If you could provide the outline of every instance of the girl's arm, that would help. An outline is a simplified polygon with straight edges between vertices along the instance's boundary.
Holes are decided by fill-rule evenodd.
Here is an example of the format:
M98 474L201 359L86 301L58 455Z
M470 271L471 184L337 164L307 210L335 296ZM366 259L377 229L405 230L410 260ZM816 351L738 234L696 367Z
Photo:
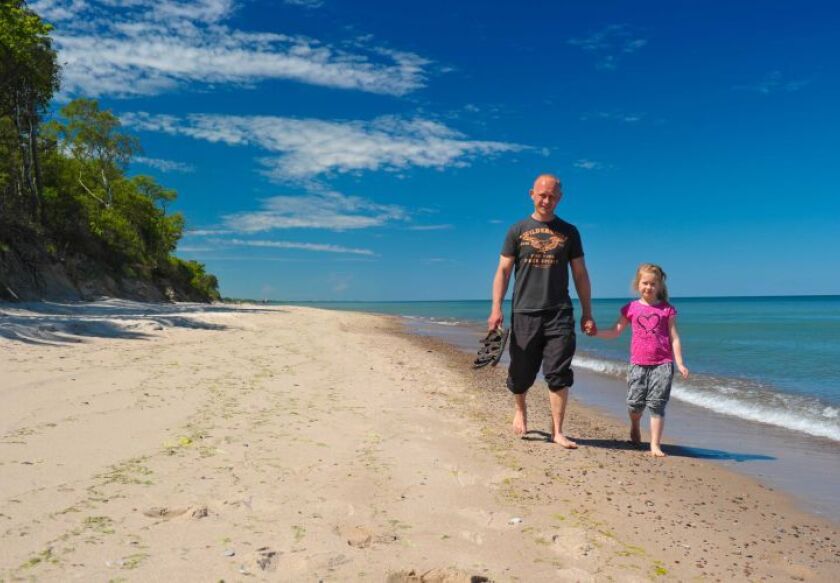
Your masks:
M606 330L598 329L595 336L599 338L610 339L614 339L618 337L629 323L629 320L622 314L616 322L614 326Z
M681 348L681 343L676 324L676 316L672 316L669 320L669 334L671 343L672 351L673 352L676 364L680 373L684 378L688 378L689 374L689 371L685 365L683 360Z

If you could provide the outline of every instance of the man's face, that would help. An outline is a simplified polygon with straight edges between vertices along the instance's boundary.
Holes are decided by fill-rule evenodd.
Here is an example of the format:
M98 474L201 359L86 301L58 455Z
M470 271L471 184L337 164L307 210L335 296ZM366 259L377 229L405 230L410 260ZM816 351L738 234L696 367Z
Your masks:
M541 214L553 214L554 210L561 198L561 193L557 184L550 181L538 181L531 191L531 196L536 211Z

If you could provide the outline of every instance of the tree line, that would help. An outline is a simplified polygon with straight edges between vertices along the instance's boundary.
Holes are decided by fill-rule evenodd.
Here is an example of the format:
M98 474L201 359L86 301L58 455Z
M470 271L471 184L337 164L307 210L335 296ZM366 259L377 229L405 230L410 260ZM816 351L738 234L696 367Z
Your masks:
M0 256L24 245L35 246L57 264L85 257L85 264L99 266L110 278L169 283L190 297L211 300L219 299L217 279L198 262L181 260L173 255L186 223L181 213L168 212L167 205L176 199L177 193L145 175L127 176L127 169L132 157L142 151L138 140L124 131L118 118L91 99L76 99L63 105L56 114L49 115L50 104L60 85L60 69L50 36L51 28L21 0L0 0Z

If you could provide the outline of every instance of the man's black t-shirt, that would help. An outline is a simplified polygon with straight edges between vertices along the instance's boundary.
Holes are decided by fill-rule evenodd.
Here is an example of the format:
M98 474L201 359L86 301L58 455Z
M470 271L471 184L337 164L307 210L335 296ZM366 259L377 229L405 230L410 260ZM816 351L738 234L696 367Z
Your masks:
M512 225L508 232L500 254L515 258L515 283L513 301L513 312L534 312L557 309L571 308L572 304L568 291L568 269L570 261L583 256L582 242L576 227L556 217L548 222L542 222L529 217Z

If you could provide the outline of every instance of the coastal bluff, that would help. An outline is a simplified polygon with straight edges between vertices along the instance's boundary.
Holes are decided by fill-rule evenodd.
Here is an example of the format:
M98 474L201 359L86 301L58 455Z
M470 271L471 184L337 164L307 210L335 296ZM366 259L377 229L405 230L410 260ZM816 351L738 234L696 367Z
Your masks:
M132 275L121 273L96 259L77 253L62 256L50 252L47 246L37 243L37 234L26 230L15 234L21 236L9 237L9 233L0 234L0 301L86 301L107 297L111 297L145 302L210 302L218 298L206 289L191 284L191 273L178 273L178 265L174 266L170 274L163 274L156 270L135 270Z

